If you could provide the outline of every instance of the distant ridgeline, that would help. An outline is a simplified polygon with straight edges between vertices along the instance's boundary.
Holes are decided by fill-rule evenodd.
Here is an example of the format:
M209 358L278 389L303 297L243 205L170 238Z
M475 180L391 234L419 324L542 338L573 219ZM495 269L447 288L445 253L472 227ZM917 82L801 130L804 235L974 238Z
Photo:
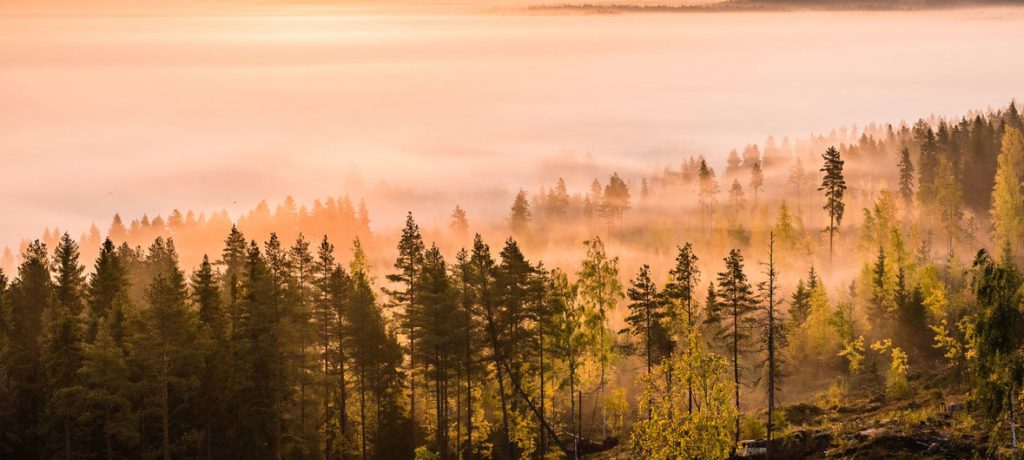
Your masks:
M812 10L914 10L956 8L1009 5L1019 5L1019 2L1012 0L727 0L718 2L712 1L701 4L677 4L670 1L659 3L650 2L640 3L632 3L625 1L619 3L553 2L531 6L535 10L581 10L599 12L703 12Z

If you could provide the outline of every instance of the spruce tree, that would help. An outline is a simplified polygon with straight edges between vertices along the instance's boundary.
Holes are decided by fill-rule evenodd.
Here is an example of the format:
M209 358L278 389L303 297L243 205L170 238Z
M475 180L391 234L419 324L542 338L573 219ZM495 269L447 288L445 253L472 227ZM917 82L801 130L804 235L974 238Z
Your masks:
M898 165L899 173L899 191L903 201L904 208L908 217L912 208L914 191L914 166L912 162L909 148L904 147L901 152Z
M9 296L10 308L9 344L1 361L9 383L2 397L5 401L0 407L2 414L0 440L10 458L35 458L41 456L38 428L40 414L45 402L46 375L41 358L43 353L40 339L44 330L43 315L53 307L53 290L46 247L41 241L35 240L29 244L23 253L17 276L11 284Z
M108 238L103 242L87 287L88 321L86 336L86 340L91 342L95 337L99 324L105 320L110 333L114 336L114 323L108 319L112 311L116 315L123 315L128 302L128 289L129 281L126 269L112 241Z

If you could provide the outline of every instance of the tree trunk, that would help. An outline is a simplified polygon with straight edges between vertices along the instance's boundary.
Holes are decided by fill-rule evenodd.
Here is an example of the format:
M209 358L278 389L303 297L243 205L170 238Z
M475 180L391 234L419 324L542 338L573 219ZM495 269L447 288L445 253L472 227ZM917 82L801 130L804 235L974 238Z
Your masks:
M472 372L471 349L471 336L470 331L467 331L467 337L465 350L466 358L465 368L466 376L466 414L467 420L466 424L467 428L467 445L466 450L468 459L472 460L474 458L473 447L473 413L472 390Z
M170 450L169 415L169 384L168 380L169 368L169 360L165 353L162 360L163 361L162 392L161 404L162 414L162 452L164 460L171 460Z
M539 334L540 382L540 407L541 417L545 417L545 383L544 360L544 342L543 323L538 321L539 329ZM542 429L540 432L540 455L542 459L547 451L546 432Z
M734 299L733 306L733 352L734 381L735 405L737 412L737 416L735 422L735 439L737 445L739 443L740 431L740 419L739 415L740 407L740 399L739 386L740 378L738 362L738 306Z
M570 408L570 430L573 436L573 459L578 460L579 440L579 432L576 417L577 404L576 403L575 378L575 365L572 359L570 358L569 366ZM582 404L582 393L579 394L580 402Z

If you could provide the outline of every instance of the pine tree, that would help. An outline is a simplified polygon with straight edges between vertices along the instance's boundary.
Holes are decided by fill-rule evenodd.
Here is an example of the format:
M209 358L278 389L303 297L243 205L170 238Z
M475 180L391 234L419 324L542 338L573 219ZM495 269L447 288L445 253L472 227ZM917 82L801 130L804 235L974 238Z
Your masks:
M428 381L433 380L433 398L435 405L435 431L434 436L435 448L441 459L450 457L450 444L448 439L449 425L447 417L449 410L449 383L459 344L453 341L458 314L454 302L454 292L449 282L447 266L438 248L432 245L424 254L422 269L418 272L417 283L419 287L421 307L413 312L409 319L418 341L420 355L417 360L421 362Z
M475 411L473 398L474 386L477 370L478 353L475 348L478 325L477 314L474 308L475 298L471 276L470 256L468 251L461 249L456 256L456 261L451 268L451 276L455 292L458 315L455 322L455 340L461 348L461 359L459 372L465 383L465 410L457 410L457 418L465 411L465 447L463 447L461 436L461 426L457 428L457 437L456 442L457 450L463 457L473 458L476 453L474 446L474 417ZM456 388L456 395L457 406L461 400L461 389Z
M555 186L549 190L547 197L547 203L548 218L556 222L567 216L570 204L570 198L566 184L563 178L559 177Z
M757 303L751 286L743 270L743 258L739 250L730 250L730 255L724 259L726 266L724 272L719 272L717 277L718 285L717 295L720 300L709 304L707 309L716 309L709 312L709 319L718 322L719 329L725 332L734 373L735 399L735 406L738 413L740 406L739 390L741 381L740 372L740 355L748 339L748 329L751 316L757 308ZM739 420L737 417L736 424L735 441L739 442ZM709 292L716 292L709 288Z
M147 308L142 311L129 340L128 348L132 363L143 380L145 388L141 411L149 420L143 420L144 425L155 424L160 438L142 441L150 444L166 460L190 451L186 437L192 427L183 419L183 410L193 400L200 357L195 346L197 338L195 317L186 302L187 296L184 275L177 266L177 255L172 244L166 244L158 239L148 250L147 262L161 266L164 270L156 275L146 289Z
M692 332L695 325L697 302L695 298L701 272L697 265L698 257L693 253L692 244L688 242L678 249L675 266L669 272L670 278L663 290L662 295L669 303L669 308L667 314L670 320L670 335L680 330L688 334ZM687 397L688 411L693 412L693 391L692 386L688 381L687 386ZM668 382L672 381L672 370L668 368ZM674 343L671 344L673 352L678 345ZM685 321L683 327L679 326L680 321ZM687 337L680 337L682 341Z
M800 157L796 156L795 160L792 166L791 166L788 178L788 183L792 185L796 188L797 196L798 214L802 215L802 206L801 202L803 185L807 184L809 176L805 170L803 163Z
M705 160L701 157L698 173L698 181L699 187L698 195L704 223L707 225L713 213L716 202L716 196L719 191L718 183L715 177L714 170L708 166Z
M675 260L675 266L669 271L670 279L663 290L662 295L669 299L673 305L668 314L675 321L680 315L680 307L685 315L685 320L687 327L692 327L697 316L696 308L695 291L700 281L700 270L697 264L699 258L694 254L692 244L688 242L679 248Z
M321 401L323 413L319 420L324 458L328 460L333 458L337 446L335 445L336 437L332 425L336 421L333 413L335 406L331 404L335 396L331 379L334 368L334 342L336 327L338 323L337 312L334 307L337 295L337 265L334 258L334 247L325 235L321 241L313 268L316 299L313 303L313 319L320 363L319 371L322 390Z
M508 397L506 391L505 374L502 370L505 357L505 348L502 344L499 334L502 329L499 325L497 298L498 294L495 278L496 265L489 248L478 234L474 237L474 243L470 261L472 285L478 301L481 314L483 318L490 349L490 358L494 366L498 384L498 396L500 404L502 427L502 444L505 448L510 459L515 457L515 447L511 442L510 435Z
M824 191L826 199L823 209L828 212L830 220L825 230L829 233L829 249L830 265L832 260L834 235L841 223L845 209L843 197L847 187L843 175L844 162L841 158L838 150L831 146L822 156L824 163L820 171L825 173L818 191Z
M310 244L300 232L288 253L288 266L291 271L292 293L295 304L292 321L298 343L298 349L295 358L295 379L298 383L299 431L307 450L315 450L314 434L308 430L307 411L310 399L306 388L311 384L310 377L315 371L315 364L311 366L309 358L311 347L315 342L312 307L315 296L314 260L310 250Z
M775 268L775 232L769 232L768 261L766 265L766 281L759 284L759 296L765 302L766 310L766 319L765 332L767 353L768 379L767 389L766 450L766 458L770 458L773 448L772 441L775 421L773 417L776 401L776 391L782 379L781 355L779 351L786 345L785 323L776 308L783 302L778 293L778 273Z
M617 173L613 173L604 189L603 200L603 206L606 217L610 221L617 221L621 223L624 211L630 208L630 195L628 185L621 179Z
M411 310L418 308L418 295L416 281L417 275L422 266L425 248L419 229L410 211L407 216L406 221L398 247L399 254L393 266L397 272L387 275L387 280L401 287L385 291L391 298L393 307L399 308L398 317L407 316ZM410 416L415 420L417 416L416 403L416 372L410 372L409 377ZM409 340L408 351L410 358L409 369L415 369L415 332L405 325L405 334Z
M451 222L449 226L450 230L459 238L463 238L468 235L469 225L465 210L458 205L456 205L451 215Z
M510 222L512 235L527 235L532 219L532 215L529 202L525 191L519 190L512 205L511 210Z
M751 169L751 175L749 185L754 194L753 206L756 208L758 203L758 196L764 184L764 177L760 161L754 163Z
M646 361L646 376L650 377L656 358L655 354L667 348L664 344L667 334L663 322L665 317L664 306L659 300L659 293L649 274L650 267L645 264L640 269L637 276L633 279L627 293L629 313L625 320L629 327L622 331L639 337L643 345L642 350L638 350ZM650 411L654 401L650 401L648 409L648 420L652 415Z

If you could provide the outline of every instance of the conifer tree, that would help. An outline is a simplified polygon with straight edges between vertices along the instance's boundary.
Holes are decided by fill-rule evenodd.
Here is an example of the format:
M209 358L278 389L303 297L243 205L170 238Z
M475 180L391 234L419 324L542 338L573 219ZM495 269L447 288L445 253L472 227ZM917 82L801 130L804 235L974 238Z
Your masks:
M204 439L203 452L207 458L213 457L215 449L222 456L227 432L227 410L225 406L228 396L226 382L229 377L230 356L226 353L229 348L226 325L227 321L223 306L223 299L220 290L218 277L208 256L204 255L201 264L193 273L191 279L192 304L196 310L200 326L200 334L208 345L202 351L203 371L200 377L200 397L203 401L201 408L204 427Z
M962 208L962 195L959 182L955 176L952 166L946 158L940 158L934 172L934 202L937 207L941 224L946 233L947 247L947 254L952 255L954 239L960 232L963 213Z
M300 232L288 253L288 266L291 272L290 277L293 285L291 290L295 306L291 320L294 325L294 332L298 342L298 348L295 358L295 379L298 385L299 427L300 434L307 445L312 441L307 422L307 409L310 401L307 389L313 369L309 360L310 348L315 343L313 323L313 301L316 296L314 258L310 251L310 244Z
M451 276L455 292L457 309L455 340L461 348L461 359L459 372L465 383L465 409L457 411L457 419L463 411L465 415L465 446L463 447L461 437L461 428L456 440L457 451L467 458L475 457L474 419L475 413L473 394L475 381L478 370L477 362L479 358L475 345L477 344L478 316L474 308L475 303L475 294L472 283L471 275L470 256L468 251L461 249L456 256L456 261L451 268ZM458 405L461 395L461 389L456 388L456 400Z
M821 169L824 174L819 191L824 191L826 200L823 208L829 215L829 223L825 230L829 233L829 249L830 265L832 260L834 235L841 223L845 209L843 198L847 187L843 173L844 162L841 158L838 150L831 146L822 156L824 163Z
M524 190L519 190L511 208L510 222L512 235L527 235L532 219L532 213L530 207L529 201Z
M736 180L735 178L729 192L729 203L732 210L732 219L738 220L745 207L746 201L744 191L737 178Z
M764 183L764 177L760 161L756 161L751 168L751 175L749 185L754 194L753 206L756 208L758 203L758 199L759 193L763 187Z
M451 215L451 220L449 227L458 238L463 238L468 235L469 225L465 210L458 205L456 205Z
M799 279L790 301L789 316L794 328L801 326L810 314L810 303L811 289L808 289L803 279Z
M400 287L384 291L391 297L392 306L400 309L397 314L401 318L408 315L410 311L418 308L418 297L416 281L417 275L422 266L425 248L419 229L410 211L407 216L398 247L399 255L394 264L395 272L386 276L388 281ZM416 369L415 331L410 329L410 325L405 324L405 333L409 341L408 352L410 359L409 368ZM410 398L410 416L415 420L417 415L416 404L416 375L414 371L409 374Z
M617 221L621 223L624 211L630 208L630 195L628 185L621 179L617 173L613 173L604 189L603 198L603 207L606 217L610 221Z
M459 348L457 343L453 340L458 318L454 303L454 293L449 281L447 266L438 248L433 245L424 254L422 269L418 272L417 283L419 287L421 307L415 310L408 319L418 340L420 357L416 360L422 363L428 381L433 381L433 393L435 422L434 427L435 452L444 460L450 456L450 444L448 439L449 425L447 417L449 412L449 381Z
M55 279L54 284L56 305L65 310L72 316L77 316L82 312L84 304L84 295L85 283L84 268L79 261L79 248L76 242L65 231L54 251L53 259L53 268L55 272Z
M162 266L146 289L146 300L148 307L141 312L128 345L129 355L145 386L141 412L144 416L143 425L154 424L160 434L158 439L142 439L144 443L152 442L162 458L167 460L191 451L186 439L192 428L184 419L185 410L193 399L196 383L192 377L197 375L200 357L196 348L196 320L186 303L187 295L184 275L177 265L177 255L172 242L164 243L157 239L147 253L147 263Z
M698 196L704 222L706 226L712 216L716 202L716 196L719 191L718 183L715 177L714 170L708 166L705 160L701 157L698 173Z
M549 219L556 221L565 217L568 213L570 202L570 198L564 178L559 177L554 188L549 190L547 197L547 209Z
M767 386L766 453L766 458L770 458L773 450L772 441L775 421L773 417L776 403L776 392L782 376L781 355L780 351L786 344L785 323L777 309L782 301L778 294L778 273L775 268L775 232L769 232L768 259L765 274L767 279L758 286L760 298L765 302L766 310L766 320L765 331L767 355L767 366L768 382Z
M79 264L79 251L77 245L68 233L64 233L54 252L52 267L54 271L54 311L48 312L51 320L49 333L45 336L46 344L42 358L47 378L47 407L43 408L48 421L42 429L48 435L46 452L51 453L62 452L61 457L70 458L78 454L74 444L77 428L75 411L79 410L82 396L78 383L77 374L82 358L82 333L79 321L79 316L83 308L84 267Z
M489 343L489 356L493 364L498 383L498 395L500 406L502 425L502 434L501 441L510 459L515 457L515 448L511 441L509 424L510 420L508 398L506 391L505 375L502 364L505 358L505 348L499 338L499 334L501 330L498 319L497 290L495 279L496 265L489 248L478 234L474 237L474 243L470 262L472 283L483 319Z
M978 252L973 267L972 287L978 302L978 313L975 321L972 348L977 357L975 372L975 399L994 418L1008 409L1012 418L1017 388L1024 370L1019 354L1012 352L1020 348L1024 329L1024 316L1020 310L1022 277L1010 259L995 263L984 250Z
M718 273L717 279L718 283L717 298L721 300L708 304L709 320L716 322L719 329L725 333L733 369L735 393L735 406L738 413L740 406L739 390L741 381L740 370L740 356L748 338L749 323L757 305L752 288L743 269L743 258L739 250L733 249L725 260L725 270ZM735 441L739 442L739 420L737 417L736 424ZM715 290L709 288L709 298Z
M788 183L796 188L797 202L797 213L802 216L802 187L806 184L810 178L804 167L800 156L796 156L793 164L790 169L788 179Z
M104 459L127 458L136 453L140 438L138 431L138 416L129 397L132 391L131 371L128 366L123 348L117 344L105 322L101 321L97 329L95 339L92 343L84 343L82 362L78 375L84 392L85 406L81 415L85 415L87 426L99 438L95 444Z
M237 305L241 298L240 285L247 253L247 243L244 236L234 224L225 240L225 244L219 264L224 266L222 277L223 288L222 292L225 297L225 304L227 308L229 323L229 329L232 335L237 325L238 318Z
M670 340L674 339L671 335L681 329L688 334L692 332L697 316L696 308L697 302L695 298L697 287L700 281L700 270L697 265L698 257L694 254L691 243L687 242L683 246L679 247L674 266L669 273L670 277L661 294L669 303L667 314L670 321L669 330ZM692 387L688 381L687 396L688 411L692 412L693 406L693 392ZM672 382L672 370L668 369L667 382ZM671 346L673 350L679 345L672 342ZM683 327L678 327L681 321L685 322ZM685 340L685 336L678 339Z
M103 242L87 287L88 321L86 336L86 341L93 341L100 322L107 320L107 326L113 337L117 340L113 329L117 326L107 319L110 312L115 311L115 315L122 314L128 303L128 289L129 282L126 269L112 241L108 238Z
M0 439L12 458L34 458L41 455L37 427L44 402L46 377L42 361L41 339L44 329L43 317L53 306L53 289L46 246L37 239L28 245L22 255L22 262L18 269L18 274L9 288L10 309L9 344L1 361L9 384L2 396L5 401L2 405L3 418L0 423L5 428L0 431Z
M625 320L629 327L622 331L638 337L643 344L639 354L645 357L646 365L646 375L650 377L656 358L655 354L667 348L664 344L667 338L667 333L664 327L663 321L665 317L664 306L659 300L659 293L649 274L650 267L645 264L640 269L637 275L632 281L626 295L630 301L628 307L629 313ZM651 401L648 408L648 419L651 419Z
M909 216L912 208L914 189L914 166L911 159L909 148L904 147L901 152L900 159L898 164L899 174L899 190L907 216Z

